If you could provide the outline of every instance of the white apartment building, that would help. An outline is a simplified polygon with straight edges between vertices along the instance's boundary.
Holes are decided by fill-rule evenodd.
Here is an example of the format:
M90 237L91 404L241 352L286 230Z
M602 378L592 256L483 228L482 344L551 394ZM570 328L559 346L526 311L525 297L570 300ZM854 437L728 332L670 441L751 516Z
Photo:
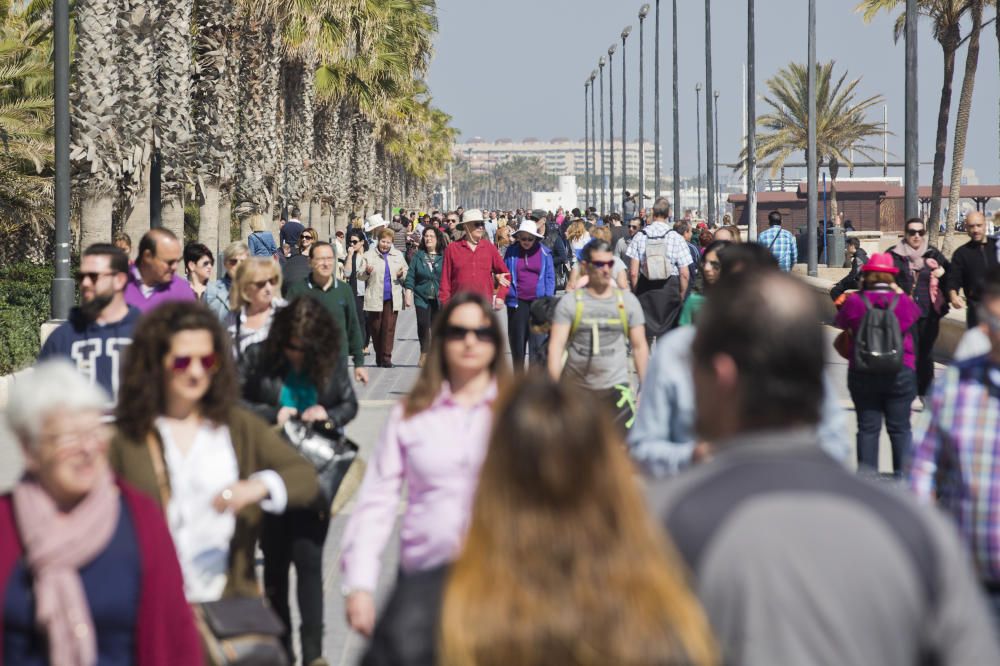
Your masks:
M529 137L518 142L508 139L487 141L479 137L474 137L465 143L455 143L453 151L455 155L469 162L473 171L482 172L516 157L537 157L542 161L547 172L554 176L575 176L582 187L585 183L586 166L585 145L583 140L576 141L565 138L555 138L548 142ZM611 159L610 151L614 150L614 174L616 189L621 187L622 161L622 141L616 140L613 145L605 138L603 156L598 138L596 149L591 149L595 159L594 172L599 178L602 170L602 156L606 161L605 177L610 178ZM639 176L639 142L628 142L625 151L628 180L632 183L637 183ZM654 189L655 163L654 144L646 140L643 144L643 157L647 189ZM665 184L670 179L661 167L661 178Z

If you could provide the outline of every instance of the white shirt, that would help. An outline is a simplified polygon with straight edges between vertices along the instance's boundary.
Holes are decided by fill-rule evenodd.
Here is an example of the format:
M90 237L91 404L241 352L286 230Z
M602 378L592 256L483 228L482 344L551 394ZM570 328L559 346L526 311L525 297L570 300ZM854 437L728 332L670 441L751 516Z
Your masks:
M186 599L192 603L214 601L220 599L226 586L230 544L235 528L235 516L230 512L219 513L212 506L212 501L223 489L239 480L238 466L228 427L204 423L197 432L192 445L186 454L182 453L163 417L156 419L156 427L160 433L171 491L167 512L168 523L183 574ZM269 470L250 475L268 485L270 499L261 502L261 508L272 513L282 513L287 503L287 492L279 474Z

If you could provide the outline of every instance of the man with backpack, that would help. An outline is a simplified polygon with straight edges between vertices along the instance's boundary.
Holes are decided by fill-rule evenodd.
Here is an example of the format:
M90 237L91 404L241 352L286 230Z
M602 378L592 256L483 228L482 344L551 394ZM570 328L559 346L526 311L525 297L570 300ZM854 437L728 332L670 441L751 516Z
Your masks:
M649 352L646 340L643 309L636 297L629 292L616 287L611 277L614 255L610 244L598 238L584 246L581 264L588 277L587 286L562 297L556 306L550 332L548 355L548 369L553 378L572 381L600 396L601 400L610 407L616 424L624 436L634 420L635 400L629 374L627 343L631 344L639 385L644 381Z
M647 337L650 341L664 334L673 326L682 305L682 297L687 291L690 280L691 255L685 238L668 224L671 208L666 198L660 198L654 204L652 211L652 222L635 234L626 252L630 265L630 279L635 295L639 298L645 316Z
M780 269L785 272L790 272L798 260L798 249L794 235L782 227L782 217L780 212L772 211L768 216L769 228L758 235L757 242L767 247L777 261Z

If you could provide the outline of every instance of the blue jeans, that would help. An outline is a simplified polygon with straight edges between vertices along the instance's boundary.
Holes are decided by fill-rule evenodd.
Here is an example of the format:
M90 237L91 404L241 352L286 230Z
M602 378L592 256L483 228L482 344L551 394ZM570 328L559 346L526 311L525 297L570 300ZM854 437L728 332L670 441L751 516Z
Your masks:
M858 427L857 438L857 456L859 467L878 471L879 440L884 416L891 443L893 466L893 472L897 477L901 474L905 455L909 453L912 438L910 416L912 402L916 395L916 376L913 370L906 368L893 375L880 375L848 370L848 387L855 406Z

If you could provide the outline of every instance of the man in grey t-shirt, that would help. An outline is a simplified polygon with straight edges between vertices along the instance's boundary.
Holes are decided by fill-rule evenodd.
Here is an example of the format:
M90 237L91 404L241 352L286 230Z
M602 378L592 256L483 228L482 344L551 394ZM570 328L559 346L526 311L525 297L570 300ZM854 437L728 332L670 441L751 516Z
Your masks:
M604 240L593 240L584 247L581 266L588 278L587 287L563 296L556 307L550 334L548 365L550 373L555 379L563 377L601 395L602 399L612 407L615 420L623 432L631 427L634 415L634 399L629 379L626 335L631 343L640 386L644 379L649 352L645 336L645 322L642 308L637 298L629 292L616 288L611 276L614 260L613 248ZM563 364L564 351L566 356L565 368Z

